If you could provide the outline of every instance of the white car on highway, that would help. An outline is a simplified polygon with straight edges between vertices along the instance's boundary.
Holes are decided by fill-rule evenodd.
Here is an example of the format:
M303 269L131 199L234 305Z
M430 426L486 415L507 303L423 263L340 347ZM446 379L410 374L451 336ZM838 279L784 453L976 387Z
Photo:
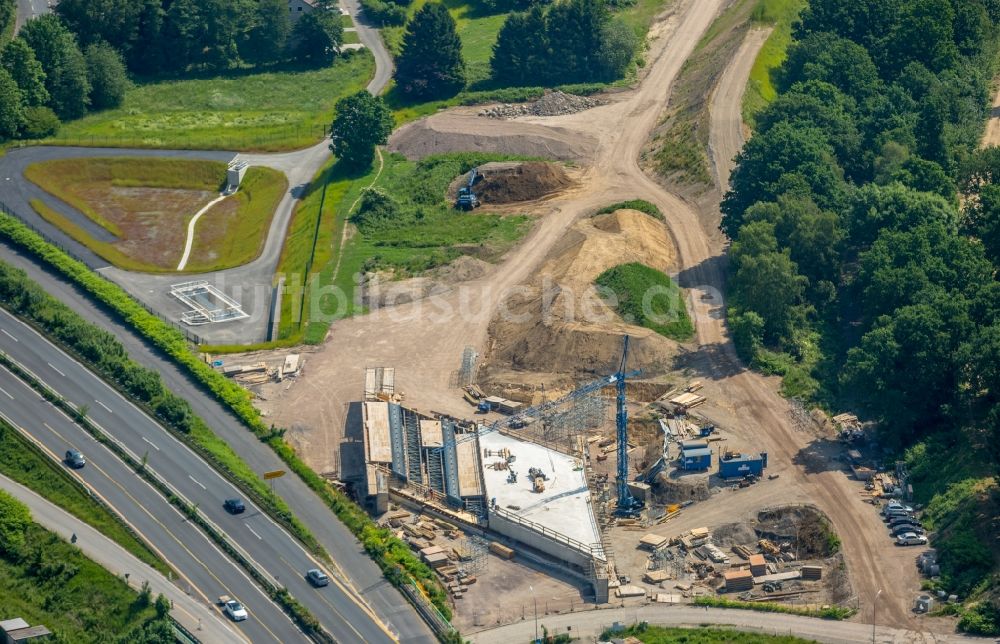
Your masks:
M224 595L222 603L223 605L223 611L234 621L245 621L248 617L248 613L244 606L239 602Z

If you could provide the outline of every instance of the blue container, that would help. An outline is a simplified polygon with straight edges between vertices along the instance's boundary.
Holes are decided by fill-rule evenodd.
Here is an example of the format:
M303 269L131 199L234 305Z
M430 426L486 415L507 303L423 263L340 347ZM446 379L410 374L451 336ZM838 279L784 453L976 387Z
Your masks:
M681 469L691 471L703 471L711 468L711 457L712 453L709 448L696 448L692 449L682 450L680 458L680 465Z
M719 461L719 474L723 479L742 478L747 475L761 476L766 465L766 454L758 455L743 455L730 459L724 459Z

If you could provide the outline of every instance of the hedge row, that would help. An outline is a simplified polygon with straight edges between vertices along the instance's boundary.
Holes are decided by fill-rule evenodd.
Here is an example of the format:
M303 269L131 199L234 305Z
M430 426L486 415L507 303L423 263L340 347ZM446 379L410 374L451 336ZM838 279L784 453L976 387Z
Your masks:
M47 263L113 310L154 345L184 367L210 392L225 405L254 433L269 444L292 471L314 490L360 541L386 577L397 587L407 575L422 588L431 602L446 619L450 620L451 612L445 591L432 571L411 552L406 544L387 530L377 527L362 509L329 484L305 464L273 428L266 425L253 405L248 392L216 371L190 351L186 339L180 331L148 311L117 285L92 272L85 264L74 259L30 229L15 217L0 212L0 233ZM295 532L302 538L304 527Z
M335 640L328 634L306 608L293 598L284 587L277 587L233 546L231 542L203 517L196 507L175 495L169 486L149 471L142 462L135 461L116 441L112 440L87 418L85 410L74 405L43 384L4 353L0 352L0 363L28 384L56 407L62 410L99 442L106 447L144 479L212 539L220 549L241 566L293 620L307 635L317 642L335 644Z
M696 597L693 605L723 608L739 609L763 612L781 613L837 620L843 620L853 616L856 610L840 606L830 606L819 609L813 609L780 604L772 602L748 602L712 597Z

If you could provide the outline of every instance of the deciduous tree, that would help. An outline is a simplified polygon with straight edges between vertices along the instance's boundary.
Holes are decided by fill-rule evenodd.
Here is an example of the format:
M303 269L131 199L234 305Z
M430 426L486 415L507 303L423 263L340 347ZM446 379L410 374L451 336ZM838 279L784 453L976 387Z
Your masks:
M0 67L0 140L15 138L23 124L23 101L20 90L11 75L4 69Z
M120 54L108 44L103 42L98 42L88 46L85 54L91 91L90 97L92 107L97 110L118 107L124 102L126 91L130 84L124 62Z
M339 18L340 14L325 10L315 10L297 19L291 40L295 47L295 56L299 59L307 59L318 62L328 63L339 51L343 38L343 28Z
M0 65L8 71L20 89L24 103L28 106L37 106L46 104L50 98L45 86L46 75L31 48L22 38L15 38L5 45L0 53Z
M392 114L381 97L372 96L367 90L362 90L357 93L339 100L335 108L336 116L331 127L331 150L347 166L356 169L366 169L372 164L376 145L385 144L394 124Z

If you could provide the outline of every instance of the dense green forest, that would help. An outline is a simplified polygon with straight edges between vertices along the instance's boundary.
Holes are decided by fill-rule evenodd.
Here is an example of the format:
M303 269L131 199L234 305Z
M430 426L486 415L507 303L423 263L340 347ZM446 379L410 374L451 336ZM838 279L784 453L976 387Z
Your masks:
M784 393L840 409L855 409L879 424L878 441L892 454L904 454L914 471L918 500L927 503L941 552L942 585L965 598L995 588L998 524L980 518L997 516L998 493L994 477L1000 458L1000 315L1000 150L978 149L990 101L990 81L996 69L1000 4L997 0L812 0L795 26L787 59L774 75L779 97L758 117L756 131L739 156L730 192L724 197L722 229L730 238L729 322L738 351L753 367L784 376ZM984 602L962 619L967 630L986 632L1000 628L997 609Z

